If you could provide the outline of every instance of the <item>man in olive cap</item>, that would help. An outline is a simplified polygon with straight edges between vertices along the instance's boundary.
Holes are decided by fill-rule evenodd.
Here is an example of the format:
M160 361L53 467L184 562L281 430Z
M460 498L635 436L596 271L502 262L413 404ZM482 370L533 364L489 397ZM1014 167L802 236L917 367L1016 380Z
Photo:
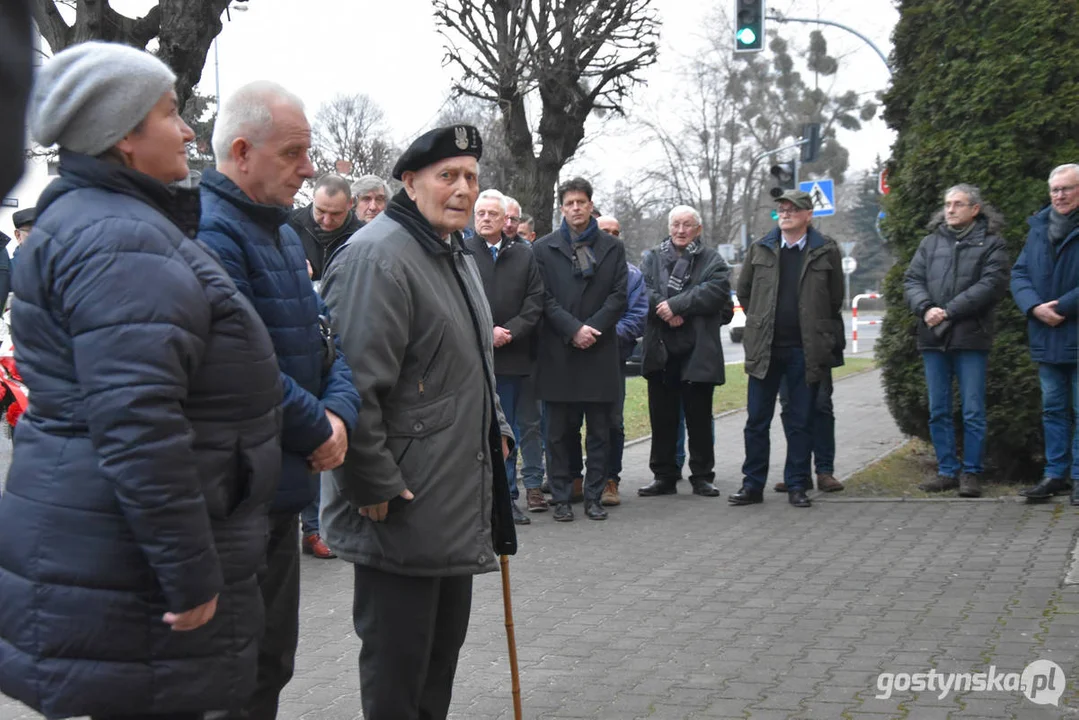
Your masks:
M493 322L475 260L462 244L460 232L469 221L478 193L478 160L483 150L479 133L473 126L459 125L432 130L415 141L398 160L392 176L405 184L386 208L339 249L323 278L323 289L362 400L358 424L351 438L344 465L323 480L322 531L325 541L343 559L355 564L354 624L362 644L359 663L363 713L368 718L446 718L458 656L466 634L471 609L472 575L498 569L497 555L515 553L516 544L504 461L514 436L499 406L493 370Z
M812 414L820 381L830 372L833 352L837 343L835 319L840 310L845 293L838 244L812 227L813 203L810 194L792 189L778 197L778 227L750 246L738 281L737 296L746 309L747 323L744 336L745 368L749 376L742 488L727 499L734 506L762 503L770 456L769 432L781 383L787 381L788 403L782 418L788 447L784 479L790 505L803 509L812 505L805 491L811 487Z

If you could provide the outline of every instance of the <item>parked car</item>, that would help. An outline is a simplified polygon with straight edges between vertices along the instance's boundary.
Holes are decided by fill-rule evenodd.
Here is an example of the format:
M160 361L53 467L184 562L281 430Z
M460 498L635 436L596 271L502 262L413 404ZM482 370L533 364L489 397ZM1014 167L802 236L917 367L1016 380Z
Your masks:
M735 292L731 290L731 297L734 307L734 314L729 325L729 335L732 342L739 343L742 341L746 322L745 314L743 309Z

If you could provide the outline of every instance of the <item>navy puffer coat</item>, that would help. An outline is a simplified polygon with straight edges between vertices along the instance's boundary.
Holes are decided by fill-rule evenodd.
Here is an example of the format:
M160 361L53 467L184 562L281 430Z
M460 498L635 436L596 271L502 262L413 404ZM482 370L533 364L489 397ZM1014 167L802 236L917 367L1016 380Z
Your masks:
M270 511L276 513L296 513L308 505L316 495L318 477L308 469L307 458L333 434L326 409L340 417L350 433L357 420L361 397L353 385L351 371L341 352L335 348L333 364L325 371L323 346L319 329L319 314L330 315L307 274L306 260L301 242L287 222L290 212L285 208L253 202L232 180L215 170L204 171L201 183L202 213L198 236L220 256L221 261L241 292L250 299L270 333L278 359L284 389L282 442L283 466L279 490Z
M30 407L17 425L14 455L0 509L0 690L51 717L179 712L242 706L253 689L263 610L256 574L264 559L268 507L279 479L281 385L270 338L250 303L240 294L210 250L194 239L199 199L192 191L173 193L154 179L118 165L61 151L61 177L44 191L35 228L23 247L15 275L12 321L18 366L30 390ZM165 612L187 611L217 596L217 611L210 623L190 632L174 632L161 618Z

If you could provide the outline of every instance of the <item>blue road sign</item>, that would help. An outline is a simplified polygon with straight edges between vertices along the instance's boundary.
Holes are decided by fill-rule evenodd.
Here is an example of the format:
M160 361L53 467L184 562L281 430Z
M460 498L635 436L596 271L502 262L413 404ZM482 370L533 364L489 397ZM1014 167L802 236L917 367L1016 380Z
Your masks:
M836 215L834 182L830 179L817 179L799 183L799 189L811 195L814 205L813 217L819 217Z

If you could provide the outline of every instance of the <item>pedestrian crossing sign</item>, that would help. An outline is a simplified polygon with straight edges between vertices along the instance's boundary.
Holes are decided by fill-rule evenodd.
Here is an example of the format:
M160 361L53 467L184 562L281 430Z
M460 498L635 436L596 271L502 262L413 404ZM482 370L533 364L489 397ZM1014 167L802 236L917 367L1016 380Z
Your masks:
M834 182L830 179L817 179L799 183L799 189L807 193L811 196L814 205L813 216L819 217L836 215Z

